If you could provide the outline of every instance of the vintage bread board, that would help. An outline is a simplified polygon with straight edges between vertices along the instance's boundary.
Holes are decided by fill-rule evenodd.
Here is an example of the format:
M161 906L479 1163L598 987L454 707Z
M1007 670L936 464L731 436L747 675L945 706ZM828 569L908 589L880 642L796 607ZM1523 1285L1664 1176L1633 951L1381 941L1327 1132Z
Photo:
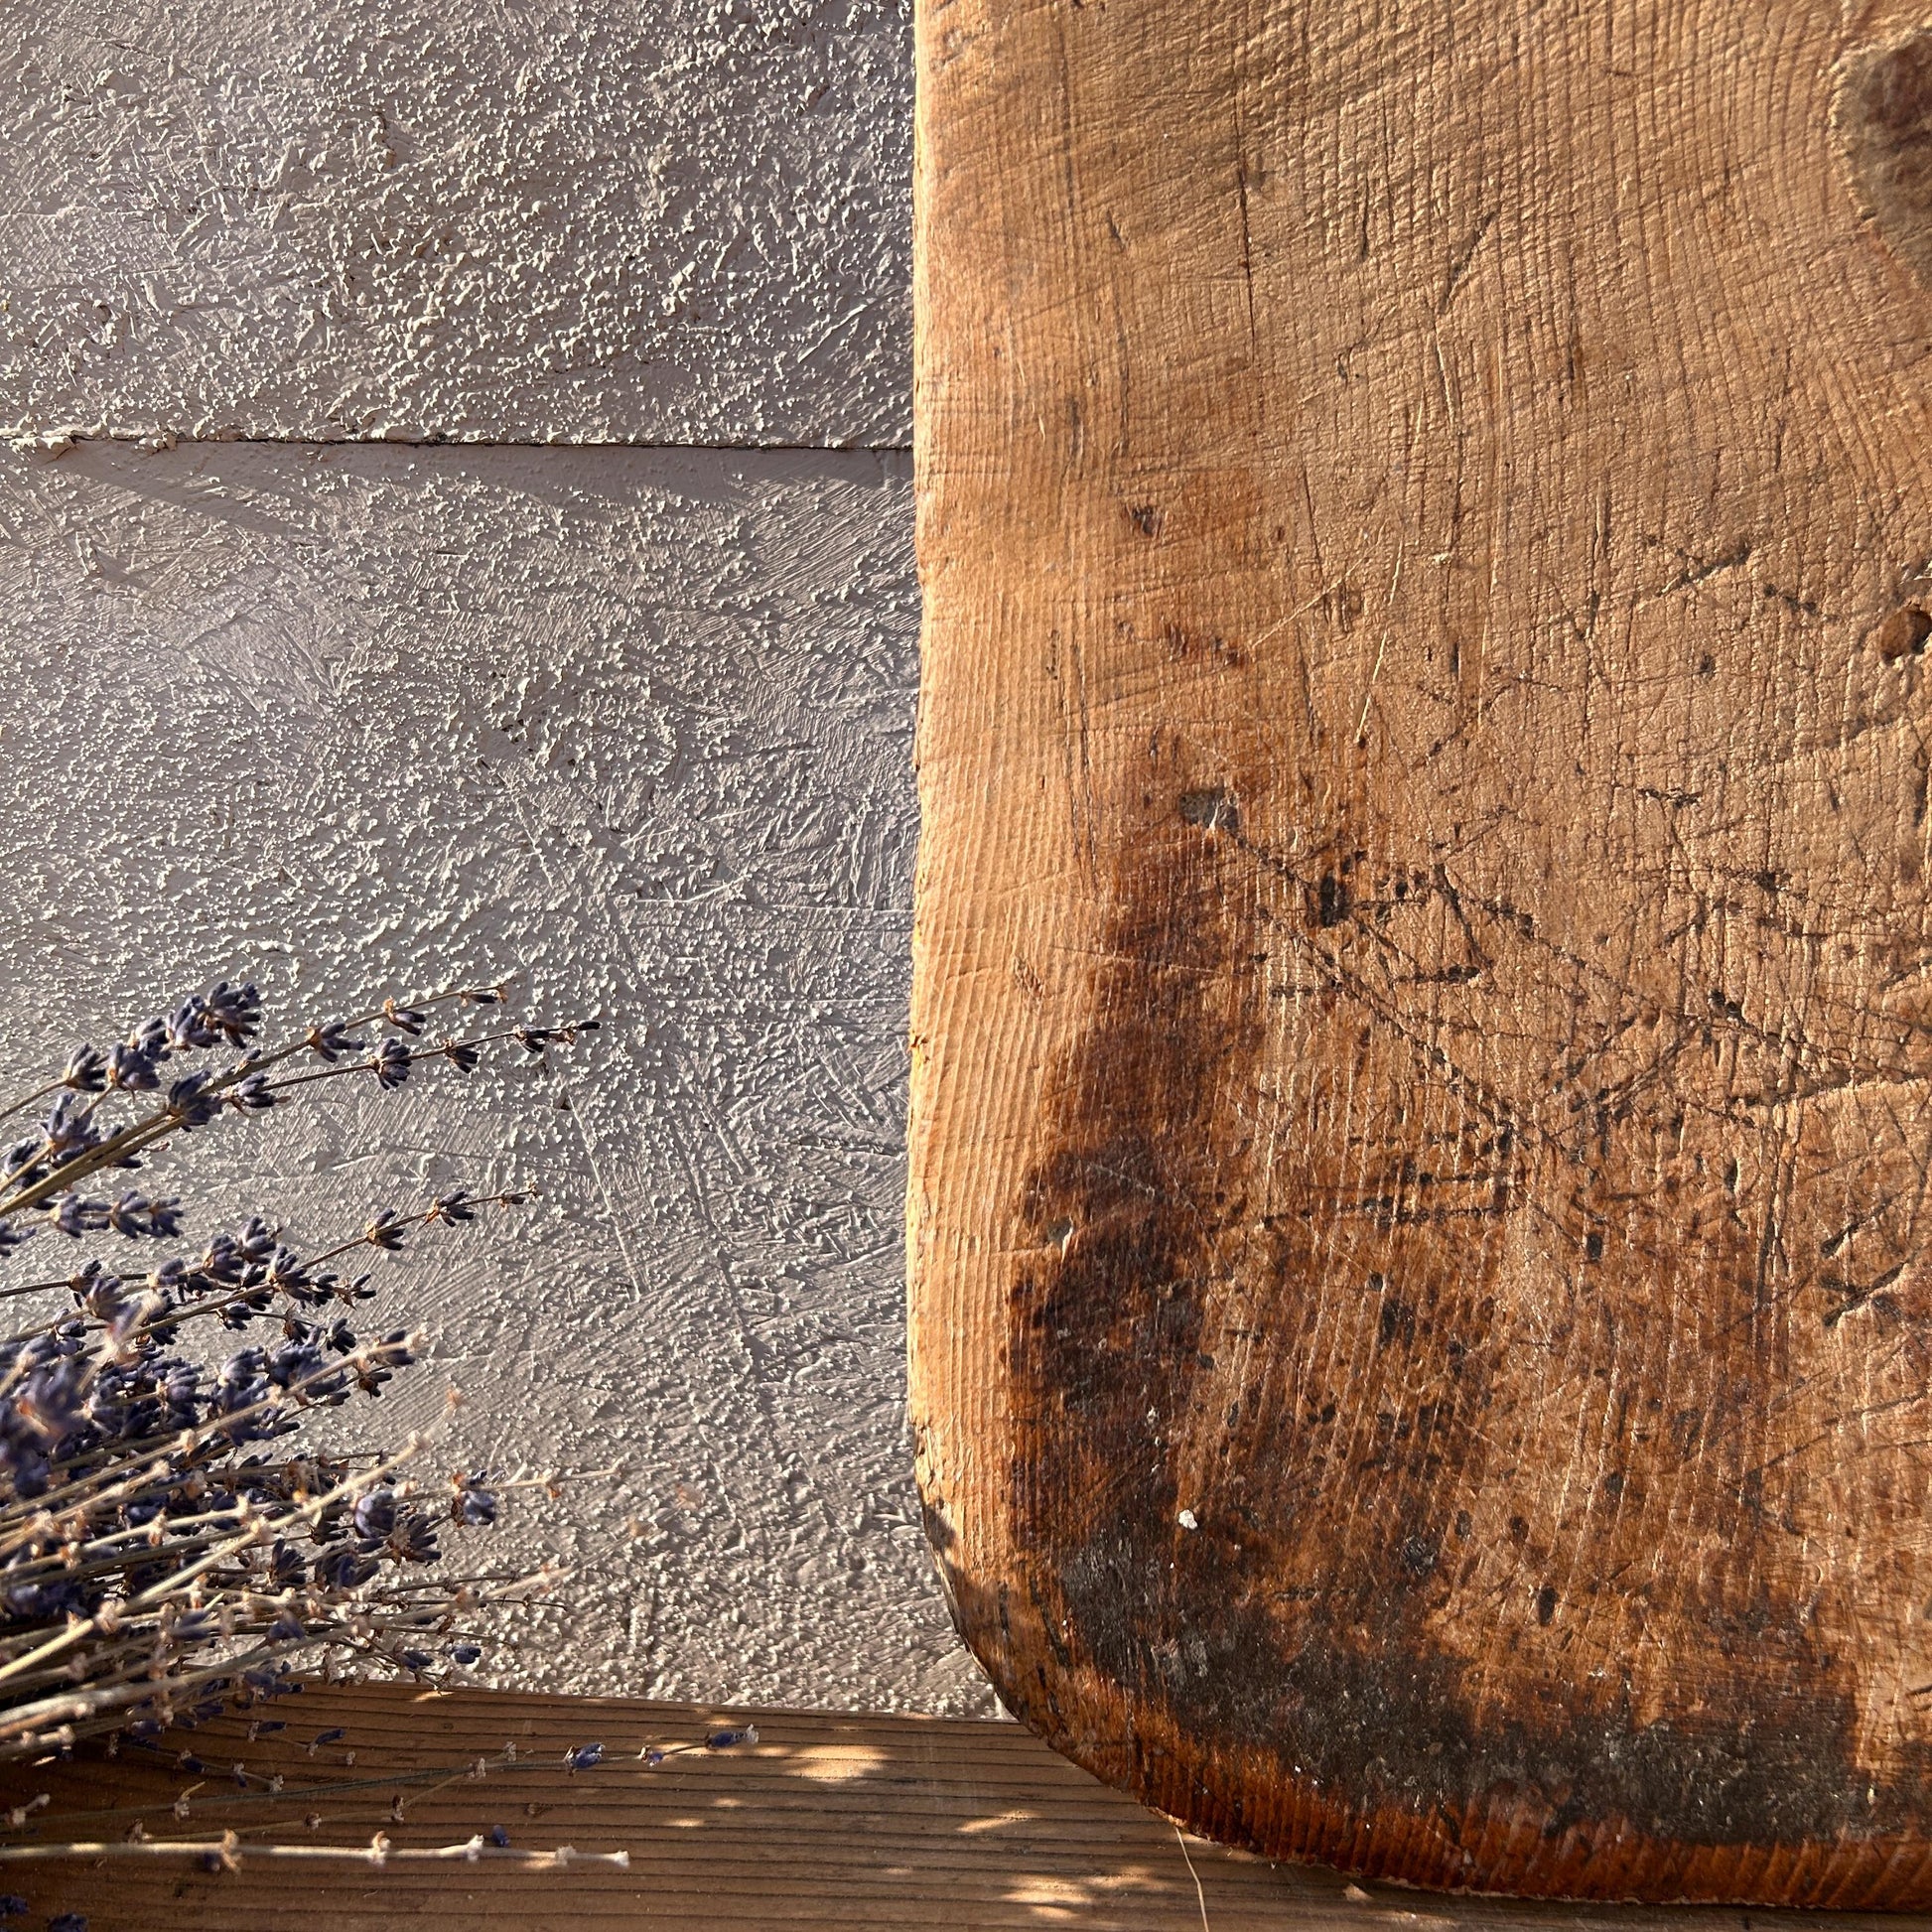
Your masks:
M916 434L925 628L910 1207L913 1422L929 1526L967 1637L1016 1712L1073 1758L1209 1835L1393 1880L1533 1894L1875 1906L1932 1905L1932 944L1926 904L1932 669L1932 12L1784 0L1374 0L1314 7L1200 0L921 0L918 22Z

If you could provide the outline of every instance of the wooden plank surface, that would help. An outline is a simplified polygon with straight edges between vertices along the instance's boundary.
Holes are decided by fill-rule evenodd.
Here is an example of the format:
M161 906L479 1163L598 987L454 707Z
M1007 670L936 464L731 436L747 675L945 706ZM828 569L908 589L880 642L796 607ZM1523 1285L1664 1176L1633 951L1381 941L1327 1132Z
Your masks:
M183 1770L170 1752L10 1772L5 1798L52 1793L69 1829L103 1843L123 1837L138 1818L151 1836L365 1845L379 1828L396 1848L453 1845L501 1824L517 1848L628 1853L628 1870L581 1865L560 1873L495 1865L279 1866L247 1861L229 1874L149 1859L12 1865L0 1877L40 1914L85 1912L91 1932L143 1932L176 1921L213 1932L330 1926L342 1932L383 1932L402 1923L525 1932L572 1927L943 1926L954 1932L1076 1924L1095 1932L1242 1932L1303 1926L1313 1932L1863 1932L1917 1921L1850 1917L1800 1920L1723 1910L1575 1909L1351 1888L1333 1872L1269 1864L1190 1839L1070 1765L1017 1725L463 1693L440 1698L387 1687L310 1692L274 1707L287 1731L249 1742L241 1721L207 1726L189 1739L205 1769ZM464 1767L514 1742L520 1763L469 1780ZM597 1740L608 1754L595 1770L567 1773L563 1754ZM711 1751L704 1737L751 1722L759 1741ZM0 1833L5 1844L48 1837L37 1828ZM252 1783L247 1796L232 1781L237 1760ZM345 1734L310 1752L310 1741L340 1727ZM271 1798L262 1781L279 1773L287 1785Z
M59 0L0 14L0 434L490 441L904 445L908 348L906 195L909 119L908 0L779 0L758 6L569 0L477 10L440 0L334 0L293 9L279 0Z
M915 431L926 619L914 1014L913 1408L929 1521L967 1634L1013 1709L1078 1760L1214 1836L1393 1877L1542 1893L1895 1904L1932 1902L1932 1459L1925 1399L1932 1354L1932 924L1927 905L1932 366L1932 30L1891 2L1384 0L1314 9L1169 0L925 0L919 20Z

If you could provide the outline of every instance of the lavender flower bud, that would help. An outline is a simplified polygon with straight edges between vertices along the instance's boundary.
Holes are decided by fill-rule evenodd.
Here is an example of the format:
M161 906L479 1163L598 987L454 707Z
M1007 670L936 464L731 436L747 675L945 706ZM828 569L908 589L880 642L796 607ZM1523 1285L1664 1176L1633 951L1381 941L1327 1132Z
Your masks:
M316 1560L313 1570L314 1581L328 1588L346 1591L353 1589L376 1574L379 1564L375 1558L359 1554L351 1547L327 1552Z
M189 996L169 1015L166 1024L166 1042L171 1052L198 1050L216 1044L221 1035L210 1020L200 996Z
M388 1537L394 1530L396 1518L396 1497L392 1488L378 1487L367 1492L356 1500L351 1515L355 1533L366 1539L378 1542Z
M378 1211L364 1229L364 1238L369 1244L387 1252L395 1252L403 1249L406 1225L403 1217L388 1209Z
M4 1256L11 1250L25 1244L36 1230L30 1227L23 1227L12 1221L0 1221L0 1256Z
M427 1016L421 1011L400 1005L392 999L385 999L383 1006L383 1018L388 1025L399 1032L413 1036L421 1034L427 1024Z
M441 1049L442 1055L461 1072L472 1072L480 1062L482 1056L481 1047L474 1042L445 1039Z
M160 1059L168 1056L168 1022L159 1016L150 1016L137 1024L129 1033L126 1043L130 1050L150 1059Z
M369 1064L379 1087L386 1091L400 1087L408 1077L412 1062L410 1053L400 1040L393 1037L385 1037L378 1044Z
M439 1561L441 1554L435 1527L427 1516L415 1515L403 1522L389 1539L388 1548L391 1555L401 1562L427 1564Z
M84 1232L96 1231L108 1225L111 1212L105 1202L84 1199L76 1194L69 1193L61 1196L50 1208L48 1217L51 1225L70 1238L76 1238Z
M252 982L237 988L223 979L201 1002L207 1021L232 1043L242 1044L258 1030L261 1011L260 995Z
M101 1051L90 1044L82 1043L71 1051L62 1075L63 1084L79 1093L98 1093L104 1088L106 1060Z
M214 1077L207 1071L197 1071L174 1081L168 1089L166 1100L169 1111L185 1131L207 1124L214 1118L219 1103L218 1098L207 1092Z
M64 1094L49 1114L44 1130L46 1155L57 1165L72 1159L98 1145L102 1137L86 1110L75 1096Z
M130 1237L168 1238L177 1234L180 1228L179 1201L174 1197L146 1196L128 1190L122 1193L105 1211L106 1225L119 1234Z
M461 1479L451 1507L451 1519L467 1527L487 1527L495 1522L498 1510L498 1497L483 1485L483 1478L474 1476Z
M197 1272L212 1286L230 1286L242 1280L243 1266L241 1252L233 1239L224 1233L216 1232L209 1239L197 1265Z
M452 1645L448 1651L453 1662L464 1668L472 1667L480 1661L483 1654L482 1647L475 1643L466 1642Z
M345 1053L359 1050L365 1042L351 1035L347 1027L341 1023L329 1023L311 1028L306 1037L305 1044L321 1058L332 1063Z
M277 1236L259 1216L251 1216L235 1237L235 1245L242 1259L250 1263L265 1261L273 1252L277 1244Z
M278 1104L279 1097L272 1088L266 1073L257 1072L245 1076L227 1095L229 1104L239 1111L246 1112L266 1111Z
M474 1221L475 1209L466 1193L461 1190L438 1197L433 1203L429 1216L431 1224L455 1225Z
M565 1762L568 1769L573 1772L586 1771L602 1763L605 1753L605 1747L602 1741L579 1746L565 1753Z
M272 1251L265 1264L263 1279L268 1286L284 1290L294 1290L308 1285L309 1275L306 1266L294 1252L285 1246L278 1244Z
M112 1048L108 1060L106 1076L108 1084L122 1091L152 1091L159 1086L159 1077L156 1059L122 1041Z

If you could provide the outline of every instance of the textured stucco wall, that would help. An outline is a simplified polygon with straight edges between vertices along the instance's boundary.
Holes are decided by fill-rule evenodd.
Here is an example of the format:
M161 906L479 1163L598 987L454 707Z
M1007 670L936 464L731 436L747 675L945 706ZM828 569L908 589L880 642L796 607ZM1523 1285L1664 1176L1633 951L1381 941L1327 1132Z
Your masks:
M950 1631L918 1530L902 1425L902 1136L915 616L906 405L907 0L615 0L480 9L443 0L53 2L0 24L0 426L20 447L0 464L1 1068L20 1073L212 973L253 972L284 1012L336 1011L373 980L408 987L515 970L535 1008L602 1012L609 1031L559 1070L423 1080L386 1102L356 1086L207 1141L195 1162L314 1240L436 1186L540 1179L546 1199L495 1242L471 1230L424 1243L387 1303L443 1337L395 1421L435 1423L449 1457L628 1464L626 1485L520 1511L513 1550L559 1541L582 1571L566 1602L491 1662L503 1682L825 1705L992 1708Z
M43 437L73 425L117 435L863 445L906 442L909 0L529 0L467 7L440 0L53 0L0 10L0 424Z
M901 1436L900 1125L911 819L908 762L916 612L900 554L908 469L897 455L271 449L205 445L158 455L85 443L61 460L0 462L0 655L13 701L0 719L0 866L13 892L0 939L7 1063L21 1074L216 970L253 969L288 1016L340 1012L370 982L407 988L514 973L535 1010L604 1014L608 1031L549 1076L431 1074L388 1101L357 1084L325 1088L318 1104L207 1134L190 1172L233 1177L313 1246L359 1226L367 1205L531 1176L547 1198L495 1243L470 1230L427 1238L389 1297L444 1337L405 1415L434 1419L445 1376L469 1398L442 1433L452 1454L630 1465L625 1492L584 1491L511 1533L528 1550L543 1523L584 1522L572 1614L502 1674L540 1684L823 1703L978 1708L929 1577Z

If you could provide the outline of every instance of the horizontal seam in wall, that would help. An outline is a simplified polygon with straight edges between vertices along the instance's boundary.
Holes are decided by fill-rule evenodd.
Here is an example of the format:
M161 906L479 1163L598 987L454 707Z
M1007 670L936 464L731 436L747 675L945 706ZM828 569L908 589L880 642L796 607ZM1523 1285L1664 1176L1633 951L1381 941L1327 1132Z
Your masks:
M76 448L81 443L160 448L194 445L329 449L428 449L454 451L517 449L539 451L632 451L642 453L736 453L911 454L911 444L881 445L791 442L741 443L603 440L537 441L526 439L465 439L443 438L195 435L117 434L81 433L65 430L37 432L0 429L0 441L12 439L19 454L54 453L54 444Z

